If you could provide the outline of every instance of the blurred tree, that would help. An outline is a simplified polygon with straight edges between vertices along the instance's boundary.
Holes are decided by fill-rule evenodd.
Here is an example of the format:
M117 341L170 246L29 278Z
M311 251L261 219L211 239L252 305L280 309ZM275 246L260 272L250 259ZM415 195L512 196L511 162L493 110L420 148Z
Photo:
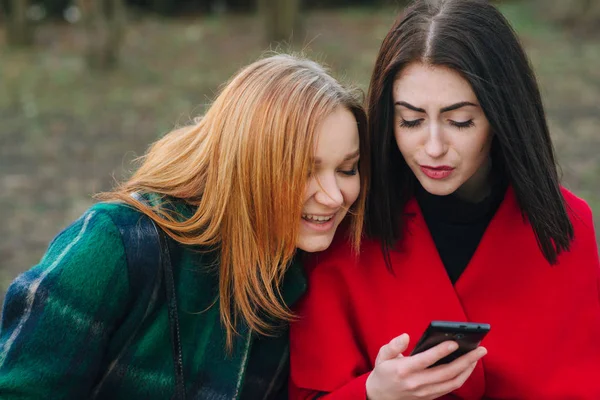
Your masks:
M303 26L301 14L301 0L258 0L258 9L264 23L266 40L271 43L288 42L299 41L303 40Z
M219 14L230 11L237 12L251 12L256 10L256 0L126 0L127 4L142 10L148 10L162 15L175 16L185 15L191 13L210 13Z
M535 4L540 13L553 21L573 30L586 33L600 31L600 0L572 0L568 1L560 0L536 0Z
M32 0L32 3L37 5L43 7L44 10L47 16L51 18L63 18L63 13L68 7L72 5L73 1L71 0Z
M33 25L27 17L27 11L30 5L30 0L7 0L0 2L3 7L3 14L5 15L6 27L6 33L7 43L12 46L32 46L34 37Z
M163 14L168 15L174 13L176 9L180 6L177 1L169 0L152 0L152 6L151 4L152 9L160 14Z
M150 11L163 15L172 16L178 16L190 13L221 13L225 10L229 12L254 12L259 5L259 0L123 0L126 5L134 7L139 10ZM403 6L412 0L299 0L302 4L302 8L306 10L313 9L319 9L353 7L357 6L362 7ZM30 0L31 4L41 6L44 10L48 17L59 18L63 16L62 12L78 0ZM495 2L520 1L532 1L530 0L490 0ZM0 2L9 2L14 0L0 0Z
M120 47L123 40L126 20L126 8L123 0L77 0L77 4L81 11L82 15L82 20L86 34L87 45L86 56L89 67L96 70L108 70L115 67L117 64Z
M304 0L304 4L307 9L316 9L341 8L351 6L370 7L393 6L405 6L412 0Z

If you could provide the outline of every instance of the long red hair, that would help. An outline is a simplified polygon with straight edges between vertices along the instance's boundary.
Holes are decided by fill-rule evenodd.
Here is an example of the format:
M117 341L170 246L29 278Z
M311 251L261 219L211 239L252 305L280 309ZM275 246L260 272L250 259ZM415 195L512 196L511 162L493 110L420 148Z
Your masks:
M287 267L295 253L307 174L311 166L318 124L338 107L345 107L356 116L360 134L361 158L360 164L361 192L350 213L352 243L358 248L363 227L368 159L365 115L359 101L352 91L345 89L318 64L312 61L289 55L277 55L262 59L244 68L225 86L206 114L193 125L174 130L152 145L132 177L113 191L99 196L103 200L120 200L136 208L151 218L175 240L181 243L220 251L219 281L219 302L221 319L227 330L227 344L231 346L238 318L243 318L250 328L261 334L269 334L271 320L290 320L293 316L281 299L280 286ZM163 207L143 205L130 195L134 192L154 193L182 200L194 208L191 218L183 219Z

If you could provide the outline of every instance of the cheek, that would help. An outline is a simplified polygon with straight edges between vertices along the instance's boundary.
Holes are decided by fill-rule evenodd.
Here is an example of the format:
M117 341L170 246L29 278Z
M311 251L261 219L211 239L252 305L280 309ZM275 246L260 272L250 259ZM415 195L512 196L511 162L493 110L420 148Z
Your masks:
M403 132L396 128L394 133L395 137L396 144L403 157L407 158L408 155L413 153L413 149L417 146L414 142L414 137L412 138L407 132Z
M307 182L305 188L303 196L303 203L305 203L313 196L317 189L318 185L317 180L313 177L311 177Z
M456 147L456 149L460 154L461 159L463 163L468 164L470 169L477 170L487 159L490 153L492 141L491 136L484 134L475 138L471 138L471 140L465 140L460 144L460 148Z
M344 198L344 201L348 207L349 206L352 205L357 199L360 193L360 177L357 173L354 177L348 178L343 182L340 185Z
M397 145L399 149L402 149L403 145L401 131L400 133L397 127L395 127L394 130L394 137Z
M476 137L464 142L461 147L464 149L463 154L468 157L474 163L480 164L483 160L487 159L490 152L492 139L492 135L486 132L482 132L484 133L479 133Z

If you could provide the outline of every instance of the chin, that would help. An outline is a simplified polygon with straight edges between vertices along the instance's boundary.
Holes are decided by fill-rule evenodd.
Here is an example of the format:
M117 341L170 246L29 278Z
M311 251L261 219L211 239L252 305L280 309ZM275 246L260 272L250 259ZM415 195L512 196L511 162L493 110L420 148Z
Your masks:
M318 240L312 240L302 241L302 240L298 243L297 248L306 252L312 253L326 250L330 245L332 241L332 238L322 238Z
M426 177L419 180L420 183L425 190L429 193L433 195L440 196L446 196L451 194L455 192L458 188L455 184L448 182L434 181L431 179Z

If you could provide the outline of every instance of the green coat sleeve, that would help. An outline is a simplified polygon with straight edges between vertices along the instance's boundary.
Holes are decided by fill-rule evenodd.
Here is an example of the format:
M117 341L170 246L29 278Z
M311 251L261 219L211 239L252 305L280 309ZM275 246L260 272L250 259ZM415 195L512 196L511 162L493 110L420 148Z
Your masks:
M61 399L86 398L106 363L105 357L108 344L112 333L125 313L123 305L129 301L129 286L126 259L120 234L109 215L104 210L92 208L55 238L39 264L16 278L9 288L6 296L0 328L0 398L7 400L14 399L40 399L44 398Z

